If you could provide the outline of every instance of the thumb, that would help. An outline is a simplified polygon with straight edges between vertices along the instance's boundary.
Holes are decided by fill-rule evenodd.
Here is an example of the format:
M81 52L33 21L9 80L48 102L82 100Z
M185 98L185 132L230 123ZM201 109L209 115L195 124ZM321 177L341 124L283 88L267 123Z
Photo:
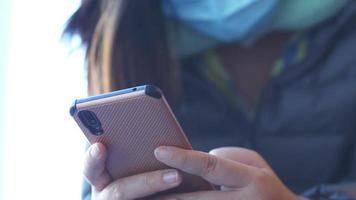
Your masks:
M111 182L111 179L106 169L105 163L106 161L107 154L106 149L104 145L100 143L97 143L90 146L85 155L84 162L84 175L90 184L96 189L100 191L105 187Z

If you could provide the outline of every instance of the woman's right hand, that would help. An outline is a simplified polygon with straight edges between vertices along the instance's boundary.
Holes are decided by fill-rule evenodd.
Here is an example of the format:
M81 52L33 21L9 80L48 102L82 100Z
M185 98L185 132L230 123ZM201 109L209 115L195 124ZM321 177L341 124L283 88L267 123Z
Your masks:
M84 175L92 187L92 200L99 200L103 199L108 200L127 200L143 198L162 191L173 188L179 185L182 180L181 176L177 170L173 169L161 170L145 173L123 178L116 180L112 180L107 171L105 165L107 154L105 146L99 142L90 146L85 155L84 162Z

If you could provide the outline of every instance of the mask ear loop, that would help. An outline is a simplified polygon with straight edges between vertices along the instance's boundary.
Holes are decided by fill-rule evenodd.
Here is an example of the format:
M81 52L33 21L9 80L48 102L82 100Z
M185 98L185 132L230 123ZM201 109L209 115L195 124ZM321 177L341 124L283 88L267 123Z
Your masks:
M89 91L90 95L94 95L108 92L112 91L112 80L111 75L112 59L112 55L113 43L116 33L119 8L119 0L102 0L101 9L101 16L96 26L90 48L89 53L89 72Z

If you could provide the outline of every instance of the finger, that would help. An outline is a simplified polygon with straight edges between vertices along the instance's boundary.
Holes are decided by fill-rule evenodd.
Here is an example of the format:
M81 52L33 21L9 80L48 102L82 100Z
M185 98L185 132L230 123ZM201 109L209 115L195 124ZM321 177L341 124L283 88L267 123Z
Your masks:
M231 147L224 147L220 148L214 149L208 153L222 158L229 159L234 161L243 163L247 165L254 166L260 168L270 168L270 167L267 163L259 154L254 151L247 149L243 148Z
M201 176L201 177L210 182L217 185L222 185L230 187L243 187L249 184L252 180L253 175L257 169L257 168L222 158L218 158L218 157L201 152L189 150L186 150L174 147L160 147L155 150L155 155L157 159L167 165L195 175Z
M168 189L173 188L179 185L182 181L181 176L177 170L171 169L166 170L162 170L140 174L124 178L113 182L109 185L101 192L100 196L103 199L110 199L121 200L143 198Z
M183 194L171 195L159 198L159 200L218 200L216 199L223 200L246 200L246 198L239 197L242 196L235 192L231 192L211 191L203 191L201 192L185 193Z
M96 144L91 145L88 149L85 155L84 162L84 175L88 181L93 187L99 191L100 191L111 182L111 178L106 170L105 164L107 155L106 149L104 145L100 143L96 143Z

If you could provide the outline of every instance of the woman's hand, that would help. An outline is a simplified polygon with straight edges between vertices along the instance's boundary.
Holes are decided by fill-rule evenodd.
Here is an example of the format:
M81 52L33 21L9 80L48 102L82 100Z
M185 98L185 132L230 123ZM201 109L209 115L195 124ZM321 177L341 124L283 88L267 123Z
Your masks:
M304 199L292 193L280 180L262 157L255 152L246 149L238 148L222 148L211 151L210 154L189 150L185 150L173 147L161 147L155 150L155 154L157 159L171 167L179 169L188 173L195 174L216 185L222 186L220 191L204 191L192 193L171 195L162 199L172 200L176 199L183 200L249 200L253 199L264 200L297 200Z
M212 183L221 186L221 191L204 191L186 194L179 194L158 198L161 199L198 200L202 199L207 200L213 200L222 199L226 200L233 199L245 200L249 199L272 200L280 199L287 200L297 200L299 198L285 187L265 161L256 153L249 150L238 148L223 148L214 150L208 154L200 152L180 149L173 147L159 147L155 152L157 159L170 166L202 177ZM106 149L104 145L98 143L91 146L88 150L85 157L84 174L92 186L92 200L104 199L107 200L113 199L118 200L123 200L140 199L165 190L178 186L182 181L181 176L177 170L172 169L155 171L124 178L116 180L112 180L105 168L106 154Z
M85 155L84 174L86 178L92 186L92 199L96 200L100 199L105 200L129 200L142 198L177 186L182 182L181 176L177 170L172 169L155 171L136 175L129 177L116 180L112 180L105 168L105 163L107 155L105 146L99 143L90 146Z

